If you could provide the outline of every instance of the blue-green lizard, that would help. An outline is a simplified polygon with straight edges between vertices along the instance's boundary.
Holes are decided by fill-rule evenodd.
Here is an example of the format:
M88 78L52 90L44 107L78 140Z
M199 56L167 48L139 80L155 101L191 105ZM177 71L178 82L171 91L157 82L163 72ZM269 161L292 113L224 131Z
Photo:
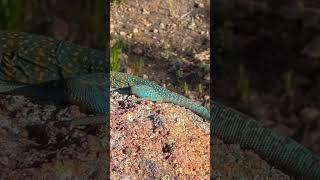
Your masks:
M18 91L17 86L21 90L28 88L32 85L38 84L43 85L43 84L50 85L49 80L54 84L63 84L65 92L66 98L73 102L77 103L96 113L108 113L109 109L106 105L109 98L109 93L106 89L109 85L108 75L110 75L111 88L126 90L126 92L138 95L142 99L150 100L158 102L170 102L187 108L206 119L210 119L210 114L207 109L185 97L170 91L154 83L132 75L118 72L108 72L108 66L107 61L100 51L88 49L68 42L60 41L42 36L37 36L24 33L0 32L0 51L1 55L0 80L2 80L2 87L0 87L0 93L3 93L14 90ZM58 82L62 79L64 83Z

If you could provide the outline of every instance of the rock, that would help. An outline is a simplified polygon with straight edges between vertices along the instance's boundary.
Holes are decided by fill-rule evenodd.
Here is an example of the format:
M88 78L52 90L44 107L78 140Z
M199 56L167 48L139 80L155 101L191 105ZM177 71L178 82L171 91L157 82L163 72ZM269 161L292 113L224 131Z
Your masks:
M204 78L205 80L210 81L210 73L209 73L205 75Z
M204 4L200 2L195 2L194 6L197 8L204 8Z
M134 53L138 55L142 54L143 52L143 50L141 48L137 47L136 46L133 50Z
M73 117L82 117L82 112L81 114L79 106L73 105L69 107L69 112L72 118Z
M301 53L306 56L310 58L320 58L320 36L318 36L316 37L304 47Z
M320 111L317 109L313 107L305 107L300 113L300 114L302 121L308 124L309 124L314 120L320 116Z
M194 55L194 58L201 61L205 61L209 60L210 54L209 50L207 50L202 52L201 52Z
M142 8L142 10L141 8L142 14L146 15L151 14L149 13L151 12L146 9Z
M148 79L148 75L144 74L143 75L143 79Z
M196 28L196 25L193 19L193 17L191 21L188 25L188 29L193 30Z
M138 33L140 31L136 28L134 28L133 31L133 33Z
M122 31L120 33L121 36L125 36L126 34L126 32Z
M160 27L161 29L165 29L165 24L161 23L160 22Z

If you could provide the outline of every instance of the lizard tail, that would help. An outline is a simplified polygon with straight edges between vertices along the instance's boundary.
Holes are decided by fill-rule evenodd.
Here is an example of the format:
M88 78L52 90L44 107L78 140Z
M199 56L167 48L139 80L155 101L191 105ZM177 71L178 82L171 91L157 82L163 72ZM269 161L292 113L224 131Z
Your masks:
M170 95L166 96L164 99L164 101L170 102L187 108L189 109L198 115L205 119L209 121L210 119L210 114L209 110L198 103L191 100L183 96L176 93L170 92Z
M64 96L63 88L51 86L53 87L47 86L47 85L55 82L51 81L35 85L15 82L11 82L2 80L0 80L0 93L6 94L17 95L22 95L35 98L36 99L51 99L52 96L56 102L63 102L65 97Z
M298 177L309 177L309 179L320 179L320 157L292 139L274 132L270 129L264 127L255 120L235 110L216 103L213 103L211 111L212 115L211 120L212 125L211 130L214 135L221 139L226 143L234 144L238 144L245 149L250 149L256 152L256 153L276 167L288 172L294 174Z
M2 80L0 80L0 93L5 93L10 92L14 90L19 88L28 86L28 85L20 83L16 83Z

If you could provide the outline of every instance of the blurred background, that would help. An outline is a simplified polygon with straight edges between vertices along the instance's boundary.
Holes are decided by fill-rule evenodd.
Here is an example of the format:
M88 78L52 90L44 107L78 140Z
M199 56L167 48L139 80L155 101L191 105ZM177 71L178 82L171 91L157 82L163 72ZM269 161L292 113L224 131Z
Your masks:
M293 138L318 154L320 154L320 39L319 33L320 27L320 4L315 1L298 0L292 1L252 1L222 1L218 0L215 5L214 48L214 74L214 99L252 116L268 125L272 129Z
M106 26L104 19L105 15L104 7L105 1L101 0L92 1L80 0L70 0L66 1L62 0L31 0L27 1L21 0L0 0L0 29L2 30L30 32L30 33L39 34L50 36L60 40L66 40L73 41L79 44L90 47L103 49L106 43L104 30Z
M105 133L105 127L94 126L86 128L76 128L71 130L60 124L61 120L83 117L84 113L74 106L67 107L58 103L51 102L39 102L31 98L1 94L0 97L0 120L1 124L0 131L0 177L6 179L105 179L108 171L108 142L109 133ZM12 32L26 32L39 35L49 36L59 40L70 41L80 45L97 49L104 50L107 43L106 38L106 13L105 1L101 0L90 1L86 0L9 0L0 0L0 31L4 30ZM1 60L3 55L0 49Z

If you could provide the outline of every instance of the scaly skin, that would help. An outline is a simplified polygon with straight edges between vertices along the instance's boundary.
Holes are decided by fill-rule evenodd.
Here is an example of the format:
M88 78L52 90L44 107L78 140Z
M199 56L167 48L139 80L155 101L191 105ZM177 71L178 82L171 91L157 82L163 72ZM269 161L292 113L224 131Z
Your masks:
M210 119L210 113L207 109L202 106L183 96L168 90L150 81L145 80L141 78L124 73L116 72L110 72L110 76L111 88L113 88L120 92L128 94L134 94L140 97L140 99L149 100L157 102L168 102L176 104L187 108L191 110L200 116L208 120ZM109 80L108 74L104 73L94 73L92 74L84 75L80 77L71 78L66 81L66 91L70 98L70 101L79 104L85 104L88 109L95 112L105 114L109 113L109 108L101 104L108 104L104 102L109 96L108 86L109 84L108 78Z
M37 84L52 80L57 80L71 77L96 72L108 72L108 63L104 54L100 51L87 48L76 45L69 42L54 40L56 39L38 35L32 35L25 33L19 33L0 31L0 80L12 81L16 82L32 84Z
M211 130L213 134L225 142L223 143L238 144L243 148L252 150L272 165L299 178L316 179L320 179L320 157L315 154L300 144L290 138L279 134L269 129L262 126L255 120L233 109L221 105L214 102L211 111L211 124L212 122Z
M1 57L0 62L0 79L3 85L0 92L7 92L21 86L21 83L30 84L41 84L45 82L62 79L66 80L66 86L71 88L66 88L66 95L71 101L76 102L85 106L92 111L98 113L107 113L109 108L105 109L105 101L97 98L93 103L91 99L76 96L77 92L72 90L78 87L84 87L78 91L84 91L87 86L87 79L89 83L94 83L99 82L104 85L95 87L107 87L107 81L100 82L104 77L97 79L90 78L90 74L95 73L102 72L107 76L108 67L103 54L99 51L86 48L67 42L57 40L37 35L32 35L24 33L0 32L0 53ZM209 120L210 116L209 111L203 107L182 96L167 90L156 84L127 74L121 73L111 72L111 77L112 87L117 88L122 88L129 85L132 89L129 93L134 93L142 98L159 102L171 102L175 104L183 106L190 109L204 118ZM106 92L104 88L102 93L104 93L101 97L104 99L109 97L104 96ZM14 82L19 84L12 85L8 82ZM93 86L88 86L94 89Z
M171 102L188 108L204 118L211 121L213 134L227 143L239 144L244 148L253 150L259 155L281 170L288 171L300 177L320 178L320 163L319 157L314 154L306 148L289 138L280 135L266 128L261 127L257 122L246 116L236 111L218 104L214 104L211 110L212 116L210 117L208 110L201 106L182 96L172 92L152 82L127 74L115 72L108 73L108 67L102 53L98 51L85 48L66 42L62 42L41 36L30 35L23 33L14 33L0 32L0 93L5 93L13 90L22 89L33 84L49 83L53 80L63 80L65 92L69 100L79 104L94 112L107 114L109 110L108 103L110 82L112 87L119 91L136 94L141 98L159 102Z
M205 108L199 104L194 102L187 98L183 96L168 90L150 81L134 76L125 73L115 72L111 72L110 74L111 88L123 88L130 87L129 91L133 94L138 95L142 99L149 100L157 102L168 102L176 104L187 108L205 119L210 120L210 112Z

